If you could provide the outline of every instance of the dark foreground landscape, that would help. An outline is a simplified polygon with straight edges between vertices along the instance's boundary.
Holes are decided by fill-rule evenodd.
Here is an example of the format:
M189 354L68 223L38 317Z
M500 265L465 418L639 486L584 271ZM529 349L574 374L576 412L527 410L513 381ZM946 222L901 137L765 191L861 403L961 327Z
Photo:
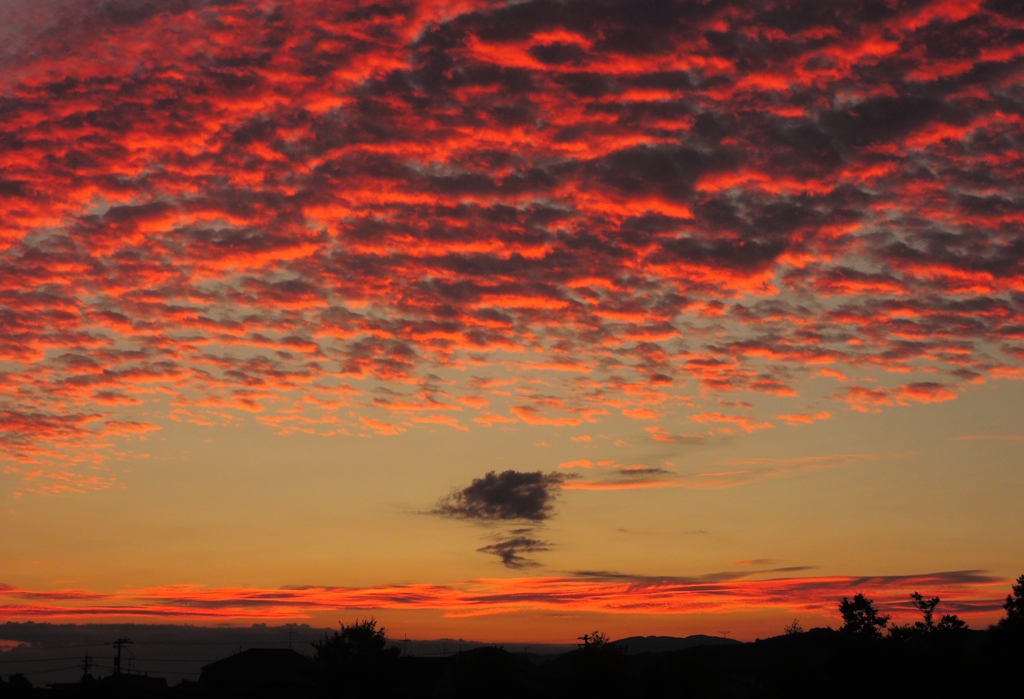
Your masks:
M1024 579L1021 575L1006 601L1003 620L986 630L971 630L955 615L935 616L939 600L915 594L911 601L922 614L921 622L893 626L862 594L843 599L838 607L844 624L838 629L820 628L803 631L796 622L783 635L748 643L707 636L681 638L639 637L610 642L600 631L584 634L577 649L547 655L529 647L478 646L461 649L452 641L441 655L415 654L424 644L391 643L373 619L346 625L311 642L305 654L286 647L241 649L202 667L197 678L168 683L167 678L133 672L125 666L128 656L117 659L108 673L84 672L79 681L33 685L25 675L13 674L0 681L0 697L324 697L424 698L629 697L1024 697ZM25 632L30 625L6 624L6 633Z

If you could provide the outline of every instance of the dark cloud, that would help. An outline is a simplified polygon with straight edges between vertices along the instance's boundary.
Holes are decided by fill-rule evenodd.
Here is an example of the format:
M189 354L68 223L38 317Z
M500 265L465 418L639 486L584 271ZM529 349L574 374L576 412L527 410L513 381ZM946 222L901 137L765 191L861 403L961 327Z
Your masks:
M826 130L836 137L837 143L843 146L863 147L882 142L890 142L926 125L939 116L943 106L942 102L935 98L901 96L897 97L880 97L841 109L823 113L820 118Z
M495 555L501 558L503 564L509 568L518 569L537 566L537 563L523 556L524 553L531 553L542 552L550 550L550 544L542 540L523 535L518 535L478 549L479 552Z
M474 479L469 486L455 491L440 501L432 513L448 517L486 522L512 520L544 521L552 515L557 489L568 479L565 474L536 472L520 472L509 470L499 473L491 471L481 478Z
M698 576L655 576L631 574L612 571L594 570L577 570L568 573L575 577L586 579L612 581L621 580L641 584L670 584L693 585L712 583L718 583L744 579L751 574L731 571L716 572Z

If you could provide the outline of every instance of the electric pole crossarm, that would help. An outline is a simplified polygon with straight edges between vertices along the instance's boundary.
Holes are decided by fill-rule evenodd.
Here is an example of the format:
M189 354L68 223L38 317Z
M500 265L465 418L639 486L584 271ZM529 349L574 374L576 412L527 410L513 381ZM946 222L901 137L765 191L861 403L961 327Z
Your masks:
M133 642L129 639L125 638L119 638L112 644L116 650L116 655L114 659L114 675L121 675L121 665L122 649Z

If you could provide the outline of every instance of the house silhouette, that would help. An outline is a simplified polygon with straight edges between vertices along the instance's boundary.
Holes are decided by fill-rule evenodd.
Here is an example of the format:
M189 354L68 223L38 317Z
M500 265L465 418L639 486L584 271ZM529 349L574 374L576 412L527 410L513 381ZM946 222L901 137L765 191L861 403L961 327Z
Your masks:
M324 686L324 677L322 669L310 659L291 649L252 648L202 667L199 682L203 689L221 696L232 696L236 695L253 696L269 695L280 696L314 694Z

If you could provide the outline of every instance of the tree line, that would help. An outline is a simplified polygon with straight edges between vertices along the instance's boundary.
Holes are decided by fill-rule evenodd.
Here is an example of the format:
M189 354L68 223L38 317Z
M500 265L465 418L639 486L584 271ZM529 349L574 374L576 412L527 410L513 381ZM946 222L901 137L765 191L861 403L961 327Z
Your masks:
M874 640L883 638L883 630L887 631L888 638L898 641L904 641L927 637L948 637L968 630L967 624L955 614L944 614L935 622L935 611L941 601L939 597L926 598L916 591L910 595L912 604L922 614L922 620L911 624L889 624L890 616L879 613L873 602L862 593L856 593L852 599L844 597L839 604L839 611L844 622L839 631L855 637ZM1003 607L1006 615L989 629L996 637L1007 640L1024 638L1024 574L1012 584L1012 593L1007 596ZM795 619L794 625L786 629L789 634L800 628Z

